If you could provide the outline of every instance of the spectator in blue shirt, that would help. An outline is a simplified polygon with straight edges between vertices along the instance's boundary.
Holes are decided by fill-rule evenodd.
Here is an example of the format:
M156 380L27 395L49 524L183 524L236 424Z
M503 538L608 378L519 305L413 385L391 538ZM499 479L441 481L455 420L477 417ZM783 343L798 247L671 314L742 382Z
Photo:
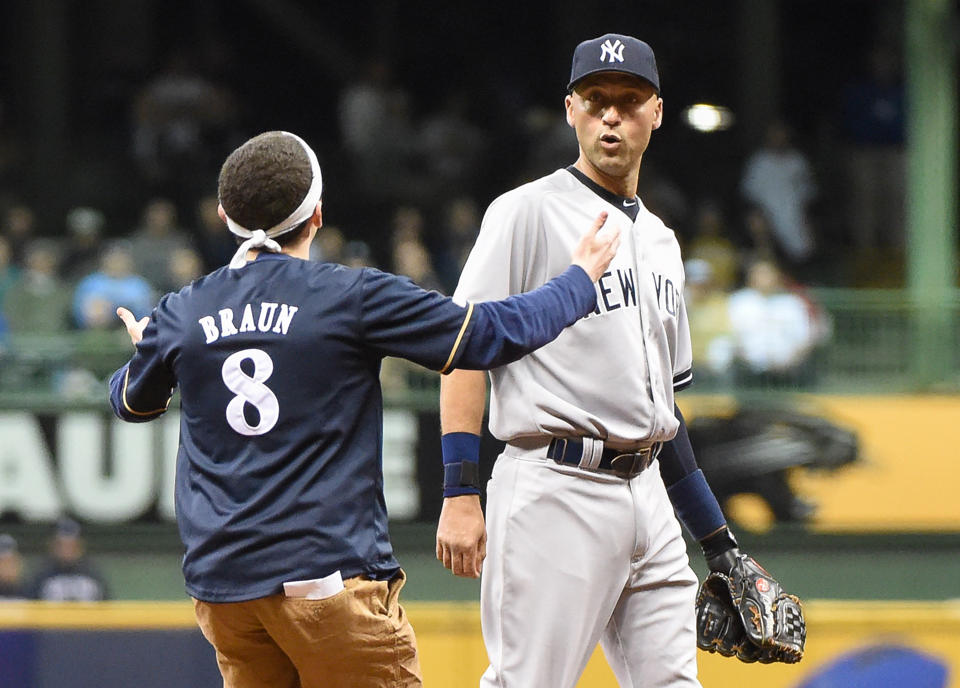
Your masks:
M123 305L139 318L148 314L152 308L154 298L153 289L147 280L133 271L134 265L131 251L124 241L109 245L101 261L99 270L81 279L75 289L73 303L73 316L76 326L82 329L99 329L112 328L115 324L115 312L117 307Z

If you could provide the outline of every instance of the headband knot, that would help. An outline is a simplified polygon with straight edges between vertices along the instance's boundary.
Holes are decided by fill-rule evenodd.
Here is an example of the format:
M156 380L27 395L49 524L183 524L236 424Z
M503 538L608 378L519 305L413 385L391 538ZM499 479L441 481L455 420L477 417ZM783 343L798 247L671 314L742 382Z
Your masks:
M283 250L278 242L268 237L264 230L258 229L253 231L247 239L242 242L232 259L229 265L230 269L237 269L246 265L246 254L250 249L263 248L272 252L279 253Z

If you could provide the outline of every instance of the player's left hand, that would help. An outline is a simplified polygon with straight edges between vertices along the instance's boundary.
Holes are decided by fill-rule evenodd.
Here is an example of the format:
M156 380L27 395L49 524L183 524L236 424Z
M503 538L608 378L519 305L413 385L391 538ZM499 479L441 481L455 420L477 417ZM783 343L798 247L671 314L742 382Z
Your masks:
M801 603L798 598L783 591L779 583L751 557L736 550L728 574L714 569L701 585L696 602L697 643L699 648L726 656L735 656L743 662L779 663L798 663L803 655L806 636L805 622Z
M485 523L478 495L471 494L444 498L438 525L436 543L436 557L455 575L463 577L478 578L481 573L483 561L486 555L486 538Z
M118 307L115 312L125 325L132 342L135 345L141 341L143 336L143 332L149 321L149 317L145 316L138 321L130 310L123 307Z

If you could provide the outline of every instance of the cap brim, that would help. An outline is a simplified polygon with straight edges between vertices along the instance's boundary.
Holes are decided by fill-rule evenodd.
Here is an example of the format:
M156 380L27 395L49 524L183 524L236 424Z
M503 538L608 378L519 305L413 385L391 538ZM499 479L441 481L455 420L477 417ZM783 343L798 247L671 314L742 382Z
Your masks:
M606 67L598 69L592 70L581 75L575 80L568 83L567 88L567 93L571 92L575 89L576 85L580 83L585 79L596 74L605 73L616 73L629 75L646 82L653 86L657 94L660 95L660 88L652 81L646 77L627 70Z

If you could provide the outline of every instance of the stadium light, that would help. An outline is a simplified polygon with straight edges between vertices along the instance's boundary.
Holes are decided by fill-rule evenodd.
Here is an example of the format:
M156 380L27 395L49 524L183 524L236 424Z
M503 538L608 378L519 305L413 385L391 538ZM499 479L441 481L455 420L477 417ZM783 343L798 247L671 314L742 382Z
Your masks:
M687 125L700 132L709 133L728 129L733 125L735 118L733 112L724 106L702 103L697 103L686 108L682 114Z

